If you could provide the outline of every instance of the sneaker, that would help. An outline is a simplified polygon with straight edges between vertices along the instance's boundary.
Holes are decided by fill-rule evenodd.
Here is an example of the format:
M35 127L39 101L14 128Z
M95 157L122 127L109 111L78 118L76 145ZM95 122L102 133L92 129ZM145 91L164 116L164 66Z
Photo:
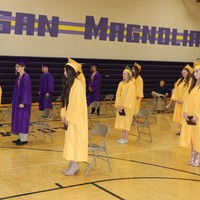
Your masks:
M165 97L162 93L162 95L160 95L160 98L165 99Z
M128 142L128 140L126 139L122 139L120 143L121 144L127 144Z
M121 144L121 143L123 139L120 139L116 141L117 143Z
M23 145L28 144L28 141L18 141L20 142L16 142L16 145L20 146Z

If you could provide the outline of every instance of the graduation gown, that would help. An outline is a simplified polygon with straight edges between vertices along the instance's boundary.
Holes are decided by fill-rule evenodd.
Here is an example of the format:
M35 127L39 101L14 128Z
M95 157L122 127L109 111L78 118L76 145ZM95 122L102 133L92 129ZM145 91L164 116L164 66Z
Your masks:
M139 75L136 80L134 77L133 80L132 80L135 85L136 95L135 104L134 115L137 115L138 111L139 113L141 100L144 96L143 91L143 80L141 76Z
M188 115L189 116L194 116L194 115L198 117L197 124L198 125L188 125L186 121L187 120L183 120L180 137L179 144L179 145L184 147L191 148L191 141L193 145L195 150L196 151L200 152L200 88L199 86L195 86L192 90L187 96L186 101L184 107L184 113L185 111Z
M89 92L88 99L88 106L94 101L100 101L100 96L101 80L101 74L98 72L97 71L95 75L91 75L91 79L89 83L89 87L90 87L94 90L91 92Z
M0 105L1 107L2 95L2 89L0 85Z
M173 91L171 99L175 101L179 100L183 101L183 104L181 104L175 103L175 107L174 111L173 118L172 120L177 123L181 124L184 119L183 118L183 105L186 99L186 96L188 92L191 82L191 80L187 86L184 86L185 82L186 81L182 81L179 85L177 85L180 80L180 79L176 82L175 86L174 91Z
M17 77L14 88L13 92L12 101L12 122L11 131L15 133L23 133L27 134L29 129L30 121L32 99L31 80L28 74L26 73L25 72L19 81L19 76ZM20 103L21 104L24 104L24 108L19 108Z
M131 126L133 118L135 108L136 96L136 92L134 83L131 81L128 82L128 83L124 81L121 81L118 86L116 94L115 106L117 109L117 106L124 107L125 112L125 116L120 116L118 110L116 114L115 127L116 129L130 131Z
M53 75L49 72L47 73L45 73L41 74L40 78L38 91L40 92L39 99L39 110L43 110L47 108L52 109L52 99L54 91L54 80ZM47 93L49 93L49 95L48 100L45 95Z
M64 159L69 160L80 162L78 161L87 161L88 157L88 118L87 111L86 96L84 92L83 88L79 80L77 79L76 78L71 88L69 96L69 103L67 109L62 107L61 112L61 117L66 119L68 122L68 128L65 132L65 138L63 155Z
M86 82L85 77L83 73L80 73L78 77L77 76L78 79L81 83L83 87L85 95L86 93Z

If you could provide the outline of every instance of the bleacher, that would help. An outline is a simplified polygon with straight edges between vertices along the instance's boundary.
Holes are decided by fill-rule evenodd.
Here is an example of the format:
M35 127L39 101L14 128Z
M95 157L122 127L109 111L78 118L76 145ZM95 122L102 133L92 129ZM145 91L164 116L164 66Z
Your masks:
M158 84L161 79L166 81L166 85L167 85L169 89L172 89L175 82L180 76L180 73L183 67L187 64L193 65L191 63L177 62L136 61L137 62L142 65L142 70L141 75L144 81L144 94L145 98L151 97L151 92ZM90 63L96 63L99 65L98 70L102 76L101 99L102 101L107 94L115 94L118 84L122 78L122 71L126 65L132 66L135 61L127 60L113 60L91 59L86 59L72 58L78 62L83 63L83 70L88 84L90 77ZM41 71L41 65L44 63L49 64L50 68L50 72L54 75L55 82L55 86L54 101L61 93L61 81L63 74L63 66L68 60L64 58L52 58L30 57L24 57L27 61L27 70L32 80L33 102L37 102L38 94L38 82L40 77ZM0 56L0 83L3 90L3 94L2 103L7 104L11 103L12 93L16 77L15 72L15 62L19 57Z

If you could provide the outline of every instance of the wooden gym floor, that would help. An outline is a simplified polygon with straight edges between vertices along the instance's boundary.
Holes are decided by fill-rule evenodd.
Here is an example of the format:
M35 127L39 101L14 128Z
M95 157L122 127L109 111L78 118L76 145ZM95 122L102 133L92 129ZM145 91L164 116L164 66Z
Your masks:
M112 172L110 172L107 163L101 160L97 160L97 165L93 167L86 178L84 174L88 166L85 162L80 164L81 167L79 175L68 177L63 174L62 170L66 168L68 163L62 157L62 153L64 137L64 132L60 120L55 120L50 122L51 126L55 131L53 133L54 143L47 137L45 142L42 137L34 144L32 144L34 137L29 136L29 144L20 147L12 144L12 140L18 137L9 133L11 127L0 127L0 199L23 200L60 200L64 199L83 200L110 200L115 199L158 200L200 199L200 167L192 167L187 164L190 157L190 150L182 148L178 146L179 138L176 134L179 130L179 126L171 122L172 113L156 114L157 123L152 117L150 125L152 133L153 141L151 144L148 135L142 135L141 139L135 144L136 139L135 135L137 130L133 126L129 138L129 143L123 145L116 143L117 139L121 138L121 132L114 129L114 125L115 117L108 115L101 115L99 119L101 123L110 125L110 133L107 142L107 146L110 157ZM39 113L35 105L32 112L32 121L34 121ZM10 116L6 116L6 122L10 122ZM88 159L91 160L91 155Z

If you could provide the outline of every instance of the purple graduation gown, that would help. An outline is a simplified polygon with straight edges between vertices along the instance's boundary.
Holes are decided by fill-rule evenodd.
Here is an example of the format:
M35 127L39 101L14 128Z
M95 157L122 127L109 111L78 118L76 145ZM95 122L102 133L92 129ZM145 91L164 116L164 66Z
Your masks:
M19 76L17 77L14 88L13 92L12 101L12 124L11 131L14 133L23 133L28 134L29 127L30 123L30 117L31 111L32 97L31 80L28 74L26 73L24 73L18 85ZM24 104L24 108L19 108L19 104Z
M94 101L100 101L100 96L101 80L101 74L98 72L96 72L96 75L95 73L94 78L92 74L91 77L89 84L89 88L90 87L94 90L91 92L89 92L88 99L88 106Z
M44 74L46 73L41 74L39 83L39 87L38 89L40 93L39 98L39 110L43 110L47 108L52 109L53 105L52 107L52 99L54 91L54 80L53 76L49 71L48 73ZM48 93L49 93L49 99L45 98L45 94Z

